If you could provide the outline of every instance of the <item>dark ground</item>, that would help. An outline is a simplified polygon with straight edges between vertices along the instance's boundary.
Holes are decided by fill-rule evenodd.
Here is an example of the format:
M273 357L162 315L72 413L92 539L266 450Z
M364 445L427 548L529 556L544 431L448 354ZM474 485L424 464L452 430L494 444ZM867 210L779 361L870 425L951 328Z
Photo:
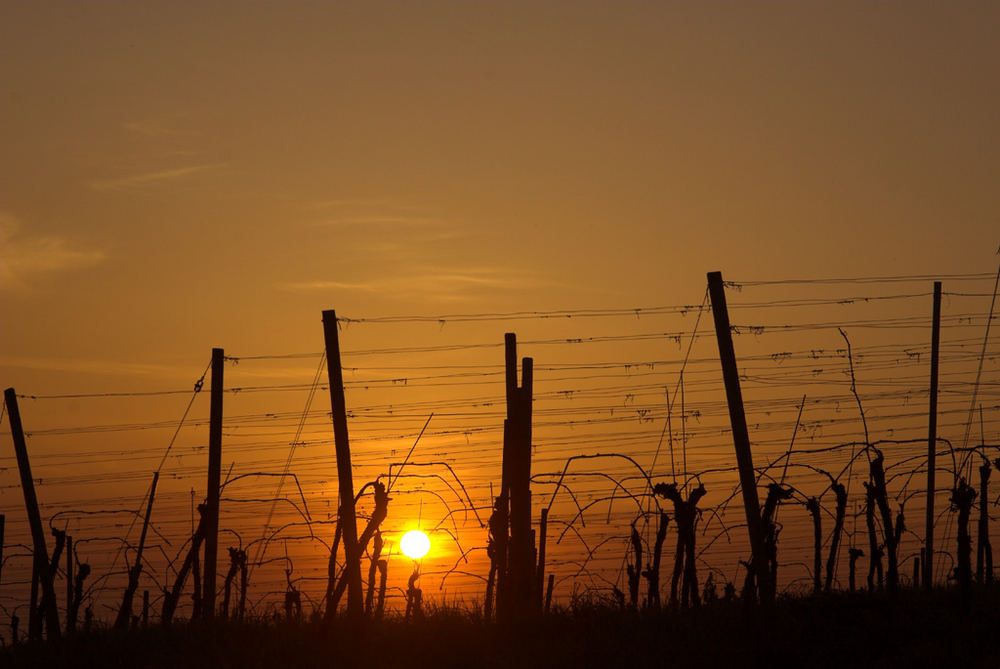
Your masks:
M902 592L897 601L864 595L782 599L769 616L759 609L748 613L740 603L717 603L695 611L631 612L600 606L581 605L519 627L499 627L458 611L435 611L414 622L394 618L354 630L344 621L329 629L320 624L280 622L235 624L154 626L125 633L99 631L54 643L40 643L0 649L0 667L179 667L185 669L205 667L406 667L651 667L668 666L695 667L921 667L925 666L1000 667L1000 589L979 593L964 607L953 592L922 593Z

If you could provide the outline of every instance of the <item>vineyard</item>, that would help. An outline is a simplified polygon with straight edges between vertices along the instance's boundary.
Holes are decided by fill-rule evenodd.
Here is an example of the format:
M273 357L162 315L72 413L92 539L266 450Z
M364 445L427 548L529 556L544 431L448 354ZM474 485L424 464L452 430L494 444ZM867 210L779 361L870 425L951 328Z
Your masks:
M588 605L610 610L681 612L727 602L769 604L790 594L847 597L870 591L893 597L907 589L952 590L964 597L993 584L999 493L991 474L1000 467L1000 352L992 326L998 276L986 274L724 282L717 272L687 305L369 317L324 312L312 351L212 351L212 360L191 365L152 359L119 388L88 387L85 369L63 377L53 368L51 388L11 388L6 395L3 439L16 447L0 452L2 495L0 617L5 644L92 630L225 618L245 621L421 618L446 608L471 612L480 620L522 620ZM399 538L412 528L428 533L433 547L419 562L400 553Z

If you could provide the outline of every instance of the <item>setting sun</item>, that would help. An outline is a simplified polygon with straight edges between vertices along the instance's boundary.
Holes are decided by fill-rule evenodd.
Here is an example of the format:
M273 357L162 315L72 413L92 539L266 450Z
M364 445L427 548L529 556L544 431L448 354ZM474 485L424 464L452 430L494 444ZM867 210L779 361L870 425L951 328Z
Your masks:
M427 534L420 530L411 530L403 535L400 541L400 548L404 554L412 559L417 560L425 556L430 549L431 543Z

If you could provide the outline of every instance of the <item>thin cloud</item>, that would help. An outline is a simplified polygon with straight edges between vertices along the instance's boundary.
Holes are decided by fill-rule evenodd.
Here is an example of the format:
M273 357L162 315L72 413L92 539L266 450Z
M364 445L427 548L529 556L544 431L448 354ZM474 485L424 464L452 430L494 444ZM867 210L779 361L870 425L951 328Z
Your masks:
M201 172L223 168L227 163L210 163L145 173L112 179L93 181L90 186L98 190L111 190L182 179Z
M304 281L302 282L290 282L281 284L281 288L294 292L311 292L320 291L343 290L374 291L378 289L375 283L355 283L331 281Z
M301 202L300 203L305 209L316 210L337 210L341 212L359 214L377 212L392 212L400 214L409 214L426 213L424 209L418 206L394 203L386 199L363 198L333 198Z
M322 292L377 292L398 297L423 297L441 300L461 301L480 297L483 291L516 290L538 287L549 283L532 273L521 270L493 268L469 269L444 269L428 268L422 271L401 275L356 282L347 282L320 280L284 283L279 286L286 291L303 293Z
M374 226L378 225L387 226L443 226L443 222L432 218L397 216L352 216L348 217L340 217L319 221L317 225L338 226Z
M31 236L22 233L22 222L9 214L0 214L0 284L6 289L20 290L27 287L36 280L43 279L54 274L80 270L92 267L102 262L107 254L101 250L76 246L72 241L64 237L52 235Z

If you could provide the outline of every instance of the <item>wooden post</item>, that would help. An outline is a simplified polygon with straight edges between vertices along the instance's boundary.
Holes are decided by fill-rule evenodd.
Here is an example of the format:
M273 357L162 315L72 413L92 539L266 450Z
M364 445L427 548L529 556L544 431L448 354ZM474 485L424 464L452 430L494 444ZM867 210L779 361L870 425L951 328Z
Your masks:
M770 574L768 570L761 525L760 509L749 438L732 338L723 282L721 272L709 272L707 276L723 375L739 473L752 553L752 565L757 575L757 582L762 602L767 603L774 588L769 585Z
M203 593L201 599L203 616L210 620L214 617L215 607L219 514L222 439L224 371L225 354L223 348L212 348L211 373L209 447L208 474L206 499L207 513L204 542L205 543Z
M15 388L7 388L5 392L5 402L21 478L21 482L33 543L33 562L38 573L42 590L42 605L45 611L47 632L49 640L59 639L60 635L59 621L52 575L49 566L49 558L30 466L29 458L20 417Z
M531 454L531 400L533 384L533 365L531 357L522 360L522 384L515 394L517 409L514 417L513 464L510 471L512 479L510 483L510 522L511 584L517 615L525 615L532 609L531 602L534 581L535 565L531 525L531 503L530 480Z
M937 280L934 285L931 348L931 363L929 409L927 475L925 540L926 558L923 562L923 585L925 589L931 589L933 582L934 557L935 483L937 427L937 406L939 363L939 349L942 283Z
M518 386L516 334L505 333L505 354L507 417L504 423L504 442L500 501L497 509L500 515L496 524L502 537L494 536L498 552L497 608L498 618L522 617L531 610L538 610L532 604L532 594L536 589L535 543L531 526L531 495L530 491L532 394L533 390L533 360L525 357L522 362L522 386Z
M359 552L354 498L353 479L344 390L339 344L338 323L335 310L325 310L322 314L325 342L338 475L342 531L345 553L345 576L348 584L348 601L347 612L350 619L357 621L362 619L364 611L364 600L360 566L361 556Z
M520 406L518 389L516 333L505 333L505 382L507 415L503 427L503 447L500 497L497 503L497 517L494 529L500 532L494 534L497 552L496 613L498 621L508 619L512 613L514 593L518 588L517 583L518 556L513 538L512 487L516 478L517 458L517 447L519 436L519 422L517 418Z

